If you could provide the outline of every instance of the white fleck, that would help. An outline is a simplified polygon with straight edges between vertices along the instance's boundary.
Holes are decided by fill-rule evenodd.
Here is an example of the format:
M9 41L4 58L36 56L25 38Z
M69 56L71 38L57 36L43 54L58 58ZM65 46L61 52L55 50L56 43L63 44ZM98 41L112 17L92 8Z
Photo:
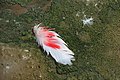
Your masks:
M77 12L76 15L77 17L81 16L80 15L79 16L80 12Z
M76 16L79 17L79 14L77 12Z
M88 61L86 64L90 64Z
M86 18L86 15L84 15L84 18Z
M42 76L43 75L39 75L40 79Z
M23 55L22 55L22 59L24 60L26 60L30 57Z
M84 14L86 12L84 11L81 13Z
M6 66L6 69L10 69L10 66Z
M93 18L92 17L90 18L86 18L86 16L83 17L85 18L81 21L83 21L83 25L93 25Z
M9 21L10 20L6 20L7 24Z
M30 51L26 49L26 50L23 51L28 52Z
M96 2L95 7L98 5Z
M16 20L12 20L15 22L16 22Z
M65 19L65 17L62 18Z

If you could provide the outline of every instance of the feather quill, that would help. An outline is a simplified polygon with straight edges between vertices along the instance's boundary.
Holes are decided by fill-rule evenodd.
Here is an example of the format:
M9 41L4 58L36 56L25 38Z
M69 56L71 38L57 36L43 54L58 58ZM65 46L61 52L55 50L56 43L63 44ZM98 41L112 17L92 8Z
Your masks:
M60 38L59 34L55 33L57 32L52 31L53 29L48 28L44 27L40 27L40 24L39 24L35 26L34 26L33 30L35 34L36 38L36 40L38 44L39 45L43 47L44 51L46 51L47 55L49 55L49 54L54 58L56 62L66 65L69 64L67 65L72 65L72 62L70 62L75 60L74 55L74 53L68 48L66 43Z

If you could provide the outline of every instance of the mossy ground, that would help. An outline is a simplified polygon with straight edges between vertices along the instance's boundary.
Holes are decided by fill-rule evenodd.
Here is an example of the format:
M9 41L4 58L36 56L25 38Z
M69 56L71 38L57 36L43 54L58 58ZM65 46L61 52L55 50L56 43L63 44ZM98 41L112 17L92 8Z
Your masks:
M32 33L32 26L41 22L45 25L49 27L56 28L55 32L57 32L61 35L63 40L68 44L70 49L75 53L75 57L76 61L74 61L72 66L65 66L54 62L54 61L50 56L46 57L43 52L39 54L45 58L42 59L45 59L45 63L40 63L42 64L46 64L45 69L47 69L46 78L44 79L49 80L119 80L120 78L120 17L119 19L120 13L120 1L118 0L88 0L90 1L84 0L54 0L51 2L51 6L48 6L47 10L43 10L45 5L48 5L43 2L42 7L37 5L31 8L25 13L19 15L15 15L13 12L8 9L4 8L1 8L0 13L1 17L0 18L0 37L1 37L0 41L1 43L5 43L11 45L17 45L21 48L26 49L33 48L38 49L38 48L35 42L34 36ZM88 18L92 16L94 20L93 25L89 26L85 25L83 25L82 20L85 14ZM19 3L24 7L25 7L31 2L30 0L24 5L22 5L23 2L19 0L18 1L16 0L16 2L8 2L9 4L16 3L14 4ZM5 3L1 2L2 5L7 3ZM39 61L39 56L38 59Z

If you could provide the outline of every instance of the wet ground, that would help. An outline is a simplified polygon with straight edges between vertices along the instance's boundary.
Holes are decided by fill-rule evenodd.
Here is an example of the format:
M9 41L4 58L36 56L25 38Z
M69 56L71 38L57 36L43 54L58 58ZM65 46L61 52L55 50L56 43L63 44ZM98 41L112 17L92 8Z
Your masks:
M120 17L119 19L120 13L120 0L59 0L6 0L2 0L0 3L0 60L0 80L120 80ZM36 24L41 23L41 22L45 25L49 27L56 28L55 32L57 32L61 35L63 40L68 44L70 49L75 53L75 57L76 61L74 61L72 66L66 66L56 63L51 57L46 55L46 54L43 50L39 48L35 41L35 38L32 32L32 27ZM91 16L93 19L93 24L84 25L82 21L86 18L90 18Z

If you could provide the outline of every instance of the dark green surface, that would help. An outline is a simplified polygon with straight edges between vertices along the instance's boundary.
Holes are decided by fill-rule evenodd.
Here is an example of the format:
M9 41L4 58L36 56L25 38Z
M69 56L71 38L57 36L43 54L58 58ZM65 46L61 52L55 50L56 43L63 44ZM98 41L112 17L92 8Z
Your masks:
M75 53L75 57L76 61L74 61L72 66L66 66L59 64L55 63L53 59L51 57L47 57L46 62L49 66L47 68L52 70L53 71L48 71L48 80L101 80L119 80L120 78L120 17L120 1L118 0L91 0L88 2L85 0L53 0L49 10L44 12L40 8L36 7L35 7L31 9L26 13L17 16L5 9L2 9L0 12L1 17L0 26L0 38L1 36L0 42L9 44L14 45L18 45L23 48L27 48L32 47L38 49L33 35L31 30L34 25L41 22L45 25L56 29L55 31L59 33L62 37L63 40L68 44L70 49ZM83 25L81 20L83 19L84 13L88 17L92 16L94 20L93 25L89 26L85 26ZM76 16L77 12L79 12L79 17ZM18 3L23 3L23 2L19 0ZM98 4L96 8L95 6L96 2ZM45 57L46 53L45 55L41 54L41 55ZM10 20L7 23L6 20ZM19 24L17 23L15 22L19 22ZM65 17L65 19L62 18Z

